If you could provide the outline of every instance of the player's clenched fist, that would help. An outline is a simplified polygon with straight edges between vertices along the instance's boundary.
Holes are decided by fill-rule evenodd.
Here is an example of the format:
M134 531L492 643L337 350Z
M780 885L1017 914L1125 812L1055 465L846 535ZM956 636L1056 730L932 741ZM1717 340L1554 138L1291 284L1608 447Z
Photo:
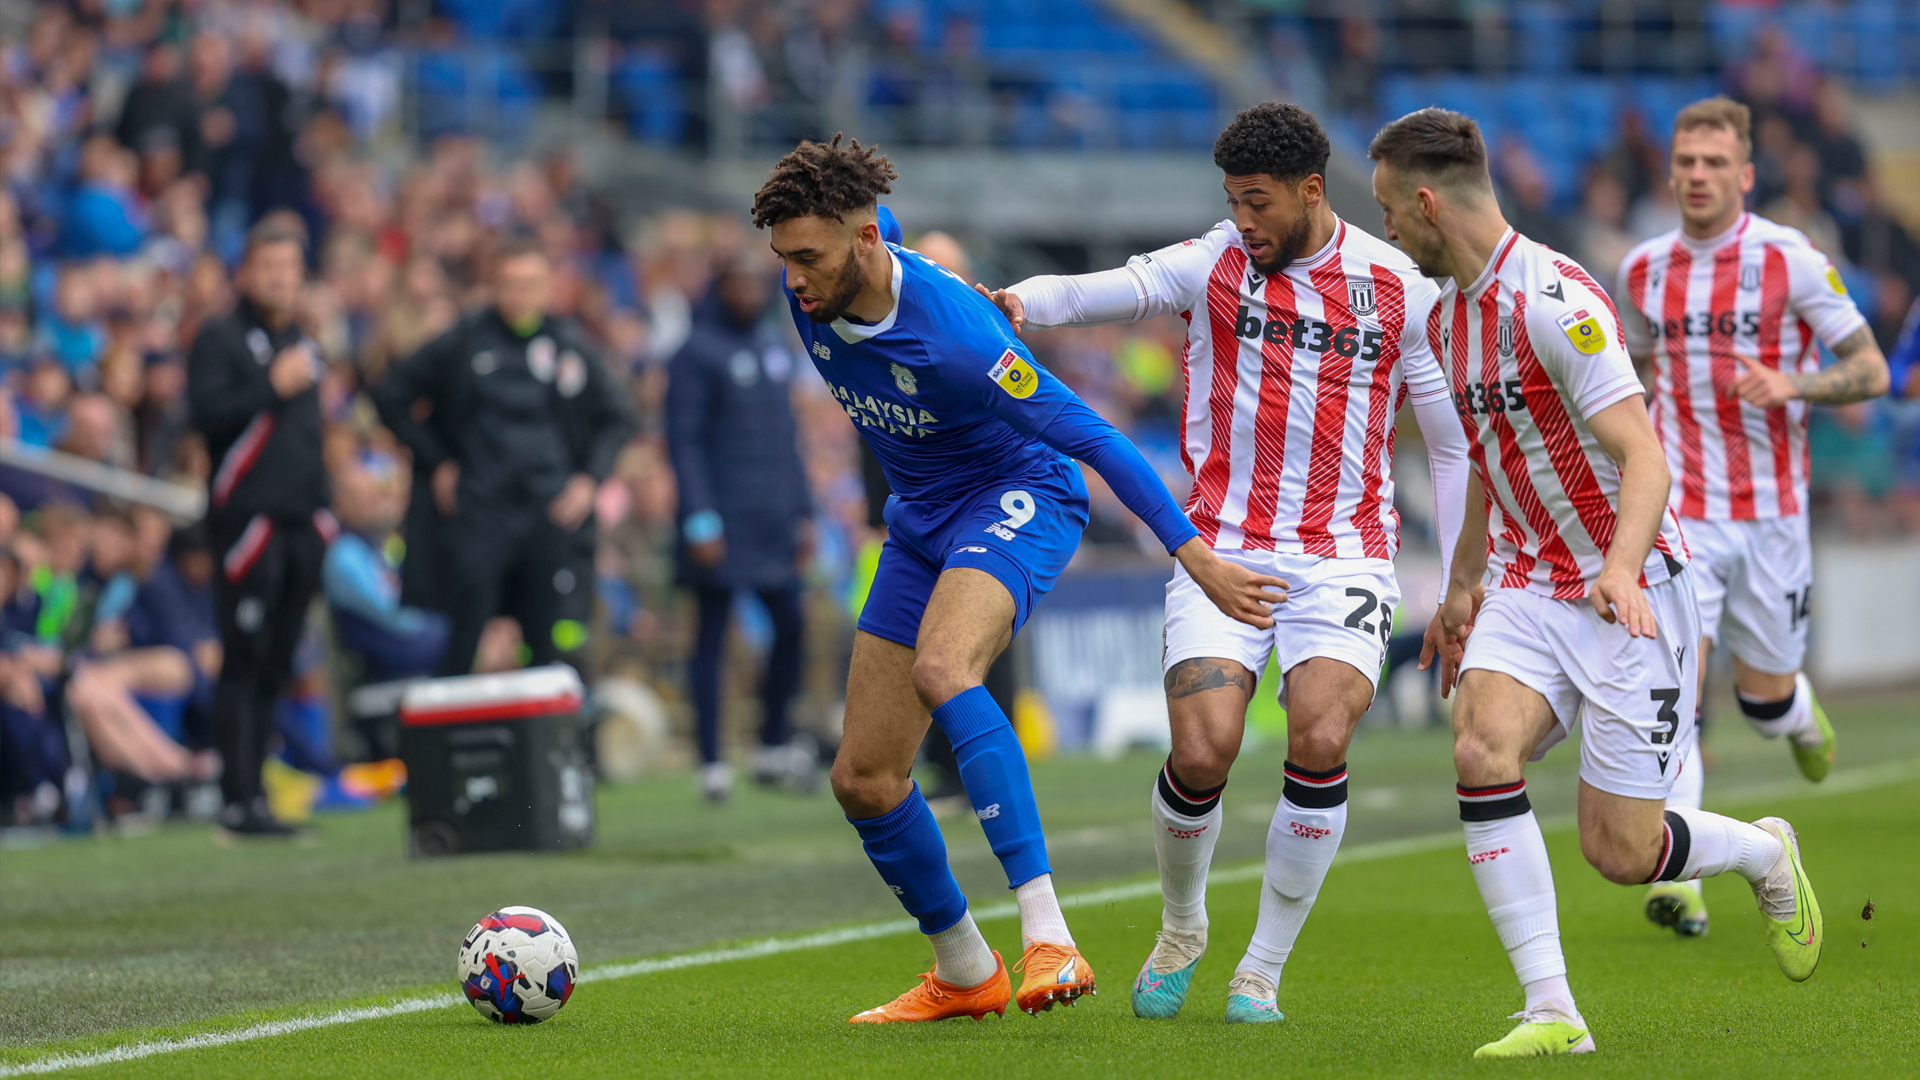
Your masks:
M1273 627L1272 607L1287 600L1287 582L1279 577L1257 573L1243 566L1220 557L1197 536L1184 544L1174 552L1187 573L1221 611L1237 621L1262 629Z
M1019 296L1005 289L989 291L984 285L976 284L975 289L999 308L1007 318L1017 333L1023 330L1025 319L1024 306Z

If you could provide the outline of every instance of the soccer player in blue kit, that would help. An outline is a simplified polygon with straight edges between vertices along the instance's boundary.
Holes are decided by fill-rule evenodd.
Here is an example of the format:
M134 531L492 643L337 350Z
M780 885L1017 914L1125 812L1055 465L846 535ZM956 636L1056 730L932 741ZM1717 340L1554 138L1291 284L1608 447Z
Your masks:
M1017 1008L1035 1014L1095 990L1094 972L1077 950L1057 900L1026 762L1009 720L982 685L983 676L1072 557L1088 517L1088 493L1072 457L1094 467L1224 613L1256 626L1271 626L1270 606L1285 600L1284 583L1219 558L1204 544L1158 476L1129 441L1040 366L991 302L916 252L883 240L877 203L897 174L885 156L836 137L832 144L805 142L779 162L753 202L754 225L769 229L799 333L819 373L875 452L895 493L884 510L889 532L853 644L843 740L831 774L833 790L883 880L930 938L935 967L898 999L852 1017L853 1022L926 1021L1003 1012L1013 996L1007 966L981 935L949 867L941 831L909 772L930 720L949 736L975 813L1017 896L1024 940Z

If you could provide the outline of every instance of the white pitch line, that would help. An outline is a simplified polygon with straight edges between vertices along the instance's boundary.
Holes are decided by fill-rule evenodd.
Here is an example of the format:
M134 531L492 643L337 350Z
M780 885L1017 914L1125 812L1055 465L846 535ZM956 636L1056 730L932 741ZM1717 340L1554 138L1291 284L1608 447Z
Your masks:
M462 1003L466 999L454 994L435 994L200 1035L144 1041L91 1053L65 1053L17 1064L0 1064L0 1080L132 1061L165 1054L219 1047L305 1031L443 1008ZM770 938L737 946L602 965L581 973L580 982L609 980L767 957L919 932L915 919L899 918L792 937ZM1894 784L1920 776L1920 759L1910 759L1836 773L1816 788L1797 780L1716 791L1715 802L1747 802L1770 798L1803 798L1843 794ZM1461 845L1461 832L1451 830L1344 847L1336 856L1335 865L1372 862ZM1158 880L1145 880L1061 896L1062 908L1083 908L1153 896L1159 892ZM1257 862L1223 868L1210 874L1209 884L1236 884L1260 880L1265 867ZM1004 902L972 909L977 922L1017 916L1017 905ZM1574 825L1572 817L1556 817L1543 822L1544 831L1557 832Z

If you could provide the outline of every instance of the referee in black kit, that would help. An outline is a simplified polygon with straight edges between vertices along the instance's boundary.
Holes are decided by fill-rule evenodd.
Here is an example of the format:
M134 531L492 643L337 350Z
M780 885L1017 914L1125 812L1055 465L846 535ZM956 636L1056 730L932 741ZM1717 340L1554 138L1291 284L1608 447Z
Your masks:
M606 371L581 329L549 313L553 271L543 250L530 241L505 242L492 263L493 305L465 317L392 370L373 395L382 420L416 457L416 475L431 475L432 497L440 517L436 537L409 537L410 558L431 558L453 631L438 674L469 673L483 627L495 615L512 615L519 623L534 666L551 663L580 644L577 640L556 641L556 622L583 623L592 601L591 529L595 495L636 428L626 390Z
M192 423L205 437L213 465L207 515L209 535L221 567L214 588L224 655L214 697L213 721L224 766L219 827L232 835L285 837L296 831L271 817L263 794L261 773L277 697L290 681L294 654L319 580L323 556L334 529L322 449L322 423L317 385L325 369L318 349L296 322L306 274L306 240L302 233L269 221L249 233L235 280L242 298L231 313L204 322L188 354L188 397Z

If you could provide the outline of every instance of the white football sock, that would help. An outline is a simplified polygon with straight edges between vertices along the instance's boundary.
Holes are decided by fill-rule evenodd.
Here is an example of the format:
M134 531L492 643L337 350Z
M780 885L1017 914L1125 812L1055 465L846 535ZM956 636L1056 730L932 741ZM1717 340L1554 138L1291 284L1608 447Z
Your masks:
M1797 674L1791 705L1783 715L1772 719L1758 719L1748 714L1747 719L1756 732L1769 739L1788 736L1805 745L1817 745L1820 740L1819 728L1813 717L1811 689L1804 674ZM1756 702L1735 692L1744 711L1749 705L1762 705L1771 703Z
M1672 788L1666 800L1666 806L1670 809L1684 808L1698 811L1702 802L1704 780L1701 753L1697 736L1689 742L1681 757ZM1697 894L1701 892L1702 885L1699 879L1689 879L1680 883L1690 888Z
M1529 1013L1540 1008L1551 1008L1577 1020L1582 1019L1575 1005L1567 977L1563 974L1542 978L1522 985L1525 996L1525 1008Z
M959 987L977 986L993 976L997 968L994 956L977 927L969 910L952 927L928 936L936 957L935 975L943 981Z
M1211 860L1219 835L1223 812L1218 800L1208 813L1196 818L1183 815L1171 808L1163 797L1157 779L1151 797L1151 817L1154 827L1155 847L1163 899L1163 928L1185 934L1204 933L1209 926L1205 904L1206 884Z
M1780 841L1772 834L1752 824L1702 810L1668 805L1668 811L1684 820L1689 834L1687 856L1677 876L1682 880L1713 876L1730 871L1752 884L1764 880L1782 852Z
M1021 918L1023 940L1025 944L1041 942L1072 946L1074 942L1054 891L1051 872L1029 880L1014 889Z
M1323 809L1302 808L1284 796L1277 806L1267 837L1265 871L1256 926L1247 950L1236 970L1258 972L1278 986L1287 959L1311 910L1342 838L1347 818L1347 803Z
M1473 877L1498 935L1523 986L1567 974L1558 928L1555 890L1544 840L1536 817L1530 809L1523 814L1486 821L1463 822Z

